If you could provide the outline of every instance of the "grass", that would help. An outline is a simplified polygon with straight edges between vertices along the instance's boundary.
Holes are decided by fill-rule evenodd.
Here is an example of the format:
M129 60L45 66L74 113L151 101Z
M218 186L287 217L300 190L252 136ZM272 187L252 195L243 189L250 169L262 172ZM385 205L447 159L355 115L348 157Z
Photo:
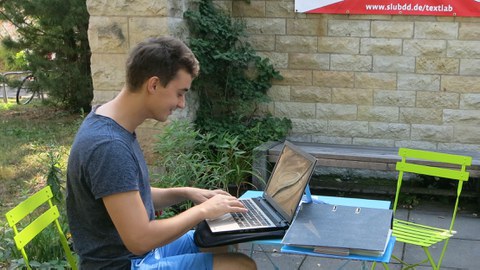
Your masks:
M45 186L49 168L52 164L52 155L61 171L62 184L65 184L65 173L68 154L76 132L82 120L81 115L73 115L65 111L42 105L38 100L26 105L17 105L13 99L9 99L7 104L0 100L0 211L0 270L18 266L20 255L15 249L12 239L12 233L7 224L4 214L33 193ZM35 248L29 248L30 255L47 257L54 257L62 248L44 240L53 238L52 230L47 230L40 234L46 237L34 244ZM48 268L53 265L58 266L59 262L47 264ZM45 242L49 244L42 246Z
M60 166L64 173L70 147L77 129L82 119L79 115L73 115L67 112L37 103L26 105L17 105L12 99L8 103L0 102L0 154L0 190L0 225L5 223L4 213L26 197L44 186L49 165L47 153L55 153L60 156Z

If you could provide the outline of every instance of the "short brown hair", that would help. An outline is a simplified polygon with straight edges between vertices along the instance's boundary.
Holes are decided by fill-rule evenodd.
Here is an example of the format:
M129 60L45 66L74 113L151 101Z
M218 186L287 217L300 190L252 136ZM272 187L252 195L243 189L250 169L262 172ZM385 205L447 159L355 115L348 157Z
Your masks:
M192 52L181 40L171 37L162 37L158 38L152 38L140 43L132 49L126 63L126 81L127 87L131 90L136 90L149 78L155 76L159 77L161 85L165 87L175 77L179 70L183 69L190 74L193 78L197 76L199 72L199 65L198 61Z

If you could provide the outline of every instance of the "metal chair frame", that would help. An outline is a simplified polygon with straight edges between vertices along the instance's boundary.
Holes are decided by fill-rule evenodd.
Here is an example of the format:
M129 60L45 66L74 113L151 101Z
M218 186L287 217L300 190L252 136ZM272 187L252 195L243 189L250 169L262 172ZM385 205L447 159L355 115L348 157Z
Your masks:
M50 187L46 185L46 187L37 192L5 214L9 226L13 228L14 234L14 241L18 250L20 251L25 261L27 268L31 269L28 257L25 250L25 246L29 243L49 225L54 223L59 235L61 244L65 252L67 260L73 270L77 270L76 260L71 251L66 238L59 223L58 219L60 215L59 211L56 205L53 205L52 200L53 195ZM19 228L18 223L37 209L47 203L49 208L22 229Z

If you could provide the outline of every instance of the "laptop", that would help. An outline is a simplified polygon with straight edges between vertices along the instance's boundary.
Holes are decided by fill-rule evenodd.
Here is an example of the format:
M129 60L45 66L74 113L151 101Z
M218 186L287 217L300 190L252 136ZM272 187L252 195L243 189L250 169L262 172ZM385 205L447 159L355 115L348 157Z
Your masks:
M295 215L307 185L315 168L316 158L302 150L290 142L286 141L284 145L261 197L244 199L239 200L250 210L246 213L228 213L220 217L213 219L207 219L206 222L213 234L228 233L253 232L275 230L284 230L290 225Z

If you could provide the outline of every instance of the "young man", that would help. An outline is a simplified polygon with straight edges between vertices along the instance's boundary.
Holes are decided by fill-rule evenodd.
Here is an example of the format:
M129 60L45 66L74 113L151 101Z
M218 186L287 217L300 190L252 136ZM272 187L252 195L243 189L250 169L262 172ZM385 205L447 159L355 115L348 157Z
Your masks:
M126 65L126 82L124 87L114 99L92 110L82 124L77 134L70 153L67 172L67 213L75 250L80 258L81 269L256 269L255 263L245 255L233 253L217 254L201 253L194 243L191 228L204 219L217 217L228 212L242 212L247 211L236 198L221 190L206 190L187 187L163 189L150 187L147 166L135 135L135 130L146 118L164 122L174 110L185 106L185 95L199 71L198 62L188 47L177 39L165 37L140 43L131 52ZM189 199L196 203L194 207L174 217L160 220L154 219L154 211Z

